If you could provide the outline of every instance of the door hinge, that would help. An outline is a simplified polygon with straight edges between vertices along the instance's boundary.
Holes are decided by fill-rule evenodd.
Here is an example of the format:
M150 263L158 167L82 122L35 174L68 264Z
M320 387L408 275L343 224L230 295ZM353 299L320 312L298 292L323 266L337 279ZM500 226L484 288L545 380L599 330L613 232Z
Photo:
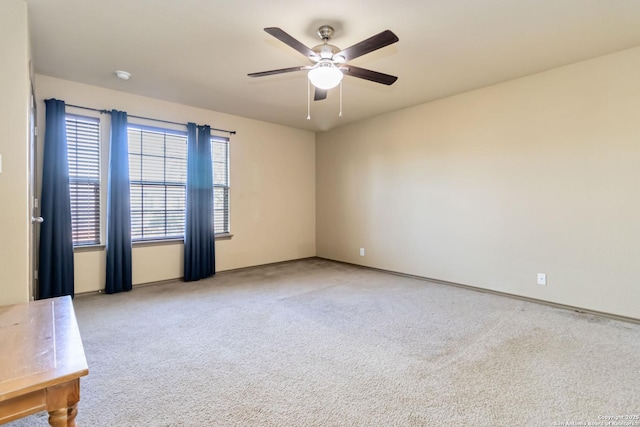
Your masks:
M38 198L34 198L33 203L34 208L39 208L39 200Z
M36 126L34 126L34 136L38 136L38 127Z
M38 270L34 270L34 279L38 280L39 276L38 278Z

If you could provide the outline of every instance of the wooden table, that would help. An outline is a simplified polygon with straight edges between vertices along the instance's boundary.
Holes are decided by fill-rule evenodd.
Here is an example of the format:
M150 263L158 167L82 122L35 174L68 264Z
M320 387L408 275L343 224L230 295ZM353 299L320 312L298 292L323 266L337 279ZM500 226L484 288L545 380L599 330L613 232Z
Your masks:
M80 393L80 377L89 374L71 298L67 296L8 306L0 306L0 424L5 423L44 410L49 411L49 422L52 427L76 427L75 420Z

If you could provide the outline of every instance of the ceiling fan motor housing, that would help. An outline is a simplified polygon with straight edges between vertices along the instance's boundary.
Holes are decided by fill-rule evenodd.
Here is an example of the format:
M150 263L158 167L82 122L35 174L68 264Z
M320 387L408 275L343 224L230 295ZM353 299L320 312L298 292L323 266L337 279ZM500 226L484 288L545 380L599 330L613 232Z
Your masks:
M340 60L343 57L338 57L334 58L334 54L341 51L341 49L333 45L328 44L328 42L334 34L334 28L328 25L320 26L317 32L318 36L322 39L323 43L314 47L311 50L318 56L310 56L309 58L311 61L316 63L322 60L334 60L334 62L344 62L344 59Z
M329 59L329 60L333 59L337 61L337 58L333 58L334 54L340 51L338 47L326 43L324 44L318 45L310 49L318 55L310 57L311 62L318 62L324 59Z

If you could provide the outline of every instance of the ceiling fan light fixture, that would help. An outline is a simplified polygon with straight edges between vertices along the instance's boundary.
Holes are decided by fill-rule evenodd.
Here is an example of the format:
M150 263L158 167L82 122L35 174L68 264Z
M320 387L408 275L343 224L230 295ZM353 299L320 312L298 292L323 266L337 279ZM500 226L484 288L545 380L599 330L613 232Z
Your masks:
M313 68L308 73L308 77L311 83L317 88L326 90L331 89L339 85L343 77L343 73L332 63L328 61L321 61Z

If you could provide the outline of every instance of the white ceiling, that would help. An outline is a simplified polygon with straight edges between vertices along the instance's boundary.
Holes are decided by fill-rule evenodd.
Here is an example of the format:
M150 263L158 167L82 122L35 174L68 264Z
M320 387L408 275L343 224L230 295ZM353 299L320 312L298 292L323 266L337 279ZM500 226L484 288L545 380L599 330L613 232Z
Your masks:
M27 0L36 73L314 131L326 130L357 120L640 45L640 0L329 0L320 1L192 0ZM309 64L304 56L262 31L266 27L279 27L309 47L319 44L316 29L323 24L332 25L336 31L331 43L343 49L389 28L399 37L399 42L351 61L353 65L399 76L398 80L392 87L346 76L343 83L343 117L339 117L339 89L330 90L327 100L311 103L311 120L307 120L307 84L305 71L259 78L248 78L247 73ZM127 83L116 79L114 70L128 70L133 76ZM115 106L95 105L100 108L119 108Z

